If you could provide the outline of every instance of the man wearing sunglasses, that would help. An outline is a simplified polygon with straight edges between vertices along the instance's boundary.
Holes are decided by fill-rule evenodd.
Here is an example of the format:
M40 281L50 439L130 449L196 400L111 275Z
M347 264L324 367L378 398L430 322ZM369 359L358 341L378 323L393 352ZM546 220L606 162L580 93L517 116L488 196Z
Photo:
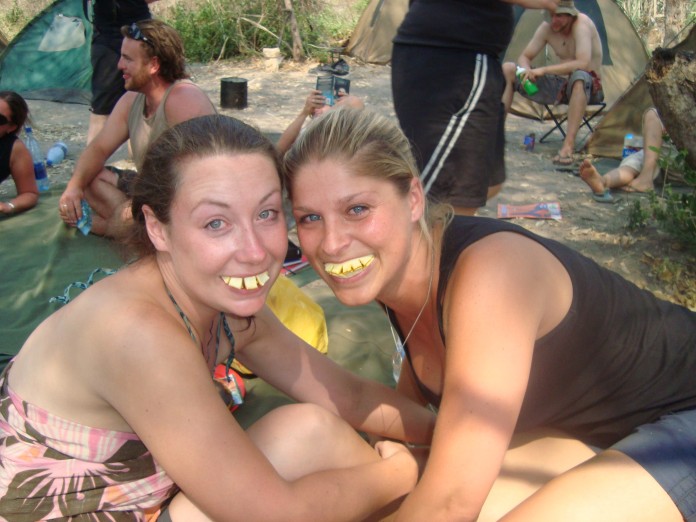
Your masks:
M123 236L131 220L130 205L130 186L134 173L105 167L106 161L129 138L136 168L140 168L147 146L168 128L191 118L216 113L215 107L206 94L189 80L185 68L184 50L180 36L173 28L158 20L142 20L121 28L123 39L118 67L122 74L127 92L120 98L102 129L88 145L80 157L70 180L60 199L59 212L64 222L73 227L82 216L81 202L85 198L92 210L92 233L109 237Z

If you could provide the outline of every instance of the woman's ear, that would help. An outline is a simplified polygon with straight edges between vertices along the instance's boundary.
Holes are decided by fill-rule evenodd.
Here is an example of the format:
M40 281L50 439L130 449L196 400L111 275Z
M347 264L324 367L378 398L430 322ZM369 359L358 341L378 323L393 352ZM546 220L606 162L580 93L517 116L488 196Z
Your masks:
M152 209L147 205L142 205L142 211L145 219L146 229L151 242L157 251L168 251L168 237L166 227L155 215Z
M408 197L411 211L411 218L413 222L419 221L425 212L425 196L421 182L418 177L413 177L411 180Z

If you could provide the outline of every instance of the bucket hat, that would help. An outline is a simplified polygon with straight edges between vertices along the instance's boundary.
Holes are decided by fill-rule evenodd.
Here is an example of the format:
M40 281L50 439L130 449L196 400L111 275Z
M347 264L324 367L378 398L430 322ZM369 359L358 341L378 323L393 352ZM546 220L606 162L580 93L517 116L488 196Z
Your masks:
M575 6L573 0L560 0L554 14L567 14L574 17L578 16L579 12Z

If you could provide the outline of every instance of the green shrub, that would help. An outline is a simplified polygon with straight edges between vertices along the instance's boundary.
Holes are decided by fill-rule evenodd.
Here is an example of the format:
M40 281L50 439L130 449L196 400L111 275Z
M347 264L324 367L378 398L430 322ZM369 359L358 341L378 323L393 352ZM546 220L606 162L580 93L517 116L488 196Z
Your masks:
M659 163L666 174L665 179L670 170L676 170L683 173L687 189L676 191L666 181L660 196L652 191L646 208L637 200L629 210L628 227L633 229L645 226L652 219L656 225L666 231L678 242L690 251L696 253L696 170L690 168L686 162L687 152L683 150L671 155L660 154Z
M228 0L199 0L192 3L178 4L162 17L179 31L183 39L188 61L205 63L216 59L242 57L260 53L262 48L280 46L283 53L289 57L292 52L292 34L282 0L243 0L232 2ZM348 38L368 0L361 0L349 6L342 5L332 6L321 0L293 0L293 6L305 56L324 56L327 48L337 46Z

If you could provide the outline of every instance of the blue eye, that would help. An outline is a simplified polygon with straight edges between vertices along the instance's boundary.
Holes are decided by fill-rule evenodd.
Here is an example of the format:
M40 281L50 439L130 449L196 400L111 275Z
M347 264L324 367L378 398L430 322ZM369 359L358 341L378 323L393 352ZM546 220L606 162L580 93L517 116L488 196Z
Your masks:
M259 215L259 219L266 220L271 219L277 216L278 212L276 210L269 209L262 211Z
M206 227L211 229L213 230L217 230L221 228L223 223L222 224L222 220L216 219L215 219L206 225Z
M302 216L297 222L304 223L316 222L321 220L320 216L316 214L307 214L309 215Z
M356 215L360 215L368 210L366 206L361 205L357 205L349 209L349 213Z

